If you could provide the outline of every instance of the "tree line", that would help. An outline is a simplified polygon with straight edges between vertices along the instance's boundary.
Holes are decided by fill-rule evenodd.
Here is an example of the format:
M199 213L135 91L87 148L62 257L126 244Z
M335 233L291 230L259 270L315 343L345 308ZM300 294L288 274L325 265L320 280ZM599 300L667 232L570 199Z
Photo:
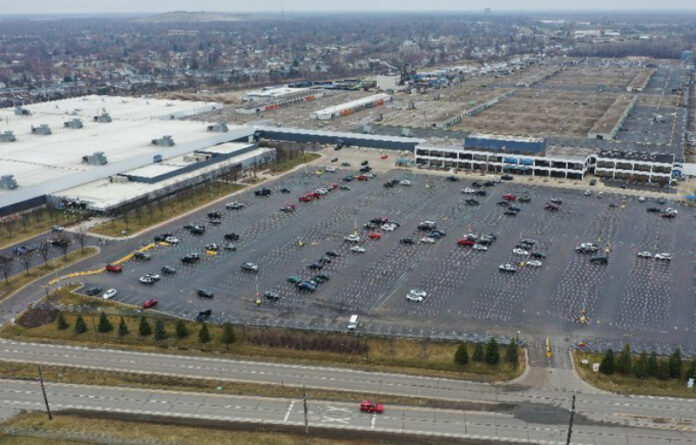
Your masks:
M632 375L638 378L652 377L664 380L670 379L689 378L696 377L696 358L692 359L685 371L682 354L680 348L675 349L669 357L665 358L660 358L654 349L650 354L644 349L637 357L633 355L630 345L627 343L617 355L611 348L605 351L599 366L599 372L606 375L610 375L617 374L627 376Z

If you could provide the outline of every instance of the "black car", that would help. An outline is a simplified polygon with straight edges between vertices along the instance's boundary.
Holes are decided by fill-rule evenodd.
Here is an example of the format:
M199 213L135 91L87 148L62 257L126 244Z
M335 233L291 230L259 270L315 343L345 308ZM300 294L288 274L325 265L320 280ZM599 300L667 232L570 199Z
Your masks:
M340 256L340 254L332 250L326 252L326 256L333 257L335 258L336 257Z
M661 208L655 207L650 207L645 210L650 213L659 213L663 210Z
M234 241L239 240L239 235L235 233L228 233L224 235L224 239Z
M170 275L176 274L176 269L170 266L166 265L161 268L161 271L163 274Z
M219 211L212 211L207 214L208 219L209 218L214 219L219 219L223 217Z
M272 192L270 189L266 188L263 188L259 189L254 192L255 196L259 196L266 197L270 196Z
M338 161L338 158L335 158L331 159L331 162L334 163Z
M484 190L477 190L474 194L478 196L486 196L487 194L488 193Z
M454 176L449 176L445 179L448 181L453 182L458 182L460 179L458 177Z
M414 244L414 240L410 238L402 238L400 241L401 244L411 245Z
M502 181L503 180L510 181L514 179L513 176L509 175L505 175L501 176Z
M393 188L394 186L395 185L390 182L387 182L382 185L386 188Z
M365 160L361 162L361 165L364 166L368 165L369 162L366 160Z
M321 264L317 263L313 263L307 266L307 267L312 270L320 270L324 267Z
M201 322L207 320L210 316L212 312L212 310L211 309L207 309L202 311L201 311L197 314L196 319L197 322Z
M350 182L354 180L354 176L353 175L349 175L341 179L345 182Z
M475 188L479 188L483 186L482 185L479 181L474 181L471 185L471 187Z
M209 219L209 223L212 225L220 225L222 222L222 220L220 219Z
M436 238L440 238L446 236L446 232L445 232L441 230L435 229L428 234L428 236Z
M507 209L515 212L517 212L521 211L521 208L513 205L510 205Z
M195 225L193 225L189 230L191 234L200 235L204 234L206 229L205 225L197 224Z
M506 210L504 213L505 216L516 216L517 214L517 212L510 210Z
M594 264L608 264L608 257L604 256L594 256L596 257L591 257L589 261Z
M311 278L311 281L313 281L320 284L326 281L326 280L321 277L322 276L316 275Z
M542 259L546 258L546 255L544 253L537 251L533 251L531 254L532 258L538 259Z
M147 261L151 260L151 256L149 253L143 252L137 252L134 254L134 258L137 260Z
M507 207L510 205L508 201L501 201L497 202L497 204L498 206Z
M87 289L85 293L89 296L94 296L98 295L102 293L103 289L99 287L93 287L88 289Z
M475 199L468 199L464 202L468 205L479 205L479 201L478 201Z
M197 291L197 295L202 298L213 298L214 295L212 291L205 289L200 289Z
M359 171L363 173L367 173L372 171L372 168L369 166L363 166L365 167L361 167Z
M492 187L496 184L495 183L491 181L487 181L483 183L484 187Z
M328 264L332 262L331 258L329 257L323 256L325 257L321 257L318 261L319 264Z
M270 300L272 301L276 301L280 299L281 297L278 293L271 291L267 291L263 294L265 298Z
M589 183L590 186L592 186L596 185L596 181L597 183L596 179L591 179Z
M291 193L291 190L287 188L282 188L281 190L281 194L282 193L288 194Z
M191 253L181 258L181 262L185 264L191 264L195 263L200 260L200 256L196 253Z

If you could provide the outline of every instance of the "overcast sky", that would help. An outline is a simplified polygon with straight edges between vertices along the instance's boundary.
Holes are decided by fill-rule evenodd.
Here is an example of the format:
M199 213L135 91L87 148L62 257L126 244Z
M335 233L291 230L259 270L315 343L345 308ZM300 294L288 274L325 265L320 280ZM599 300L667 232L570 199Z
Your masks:
M285 11L383 11L387 10L400 11L447 11L451 10L472 11L480 11L487 6L494 10L584 10L603 9L624 10L667 9L696 10L696 0L501 0L339 0L101 0L0 0L0 14L55 13L96 13L115 12L124 13L159 12L177 10L196 10L240 12L265 11L280 11L282 4Z

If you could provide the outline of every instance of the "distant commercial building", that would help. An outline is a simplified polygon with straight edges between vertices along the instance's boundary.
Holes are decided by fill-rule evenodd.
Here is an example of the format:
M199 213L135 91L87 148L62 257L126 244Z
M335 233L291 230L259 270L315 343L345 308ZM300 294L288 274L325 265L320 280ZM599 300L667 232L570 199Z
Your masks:
M391 95L380 93L359 99L319 110L311 113L311 118L314 119L327 120L342 116L346 116L358 111L369 108L382 105L391 100Z

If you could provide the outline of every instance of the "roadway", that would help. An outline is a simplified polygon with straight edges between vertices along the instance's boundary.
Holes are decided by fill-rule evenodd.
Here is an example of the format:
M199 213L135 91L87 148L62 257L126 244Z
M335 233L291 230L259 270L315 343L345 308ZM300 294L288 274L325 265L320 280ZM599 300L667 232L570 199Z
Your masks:
M538 374L546 375L551 371L565 381L573 381L572 370L534 368L516 384L491 384L449 379L363 371L351 369L249 361L104 349L96 349L73 346L26 343L0 340L0 360L5 361L61 366L69 366L100 370L165 375L218 381L278 384L359 392L368 394L408 396L499 404L514 404L514 416L519 420L541 424L556 423L558 418L567 419L566 412L570 404L571 394L577 394L576 406L578 414L589 422L600 422L635 428L645 427L696 432L696 400L656 397L624 396L601 392L587 387L578 387L576 391L569 391L566 383L556 385L538 378Z
M52 383L46 383L47 399L54 411L65 410L94 411L208 420L304 427L303 404L301 400L226 395ZM397 406L387 406L381 415L361 413L356 403L322 402L309 400L308 405L308 419L310 430L315 427L391 433L413 434L468 439L489 440L499 443L503 442L545 444L564 444L567 433L566 426L561 422L551 425L526 421L518 418L513 414L482 411L468 411ZM648 429L601 425L591 422L577 421L573 429L573 444L614 444L647 445L696 443L696 435L674 431L656 431ZM43 410L44 406L40 386L37 382L5 380L0 387L0 404L19 410Z

